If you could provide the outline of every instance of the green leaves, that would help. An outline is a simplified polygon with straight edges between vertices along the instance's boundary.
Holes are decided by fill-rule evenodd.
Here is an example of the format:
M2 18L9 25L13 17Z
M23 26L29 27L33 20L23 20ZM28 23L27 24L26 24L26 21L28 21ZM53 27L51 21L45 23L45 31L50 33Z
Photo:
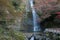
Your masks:
M12 3L12 4L17 11L18 7L19 9L20 3L21 0L17 1L19 0L13 0Z
M12 29L6 30L0 27L0 40L25 40L26 38L24 34L20 32L14 31Z

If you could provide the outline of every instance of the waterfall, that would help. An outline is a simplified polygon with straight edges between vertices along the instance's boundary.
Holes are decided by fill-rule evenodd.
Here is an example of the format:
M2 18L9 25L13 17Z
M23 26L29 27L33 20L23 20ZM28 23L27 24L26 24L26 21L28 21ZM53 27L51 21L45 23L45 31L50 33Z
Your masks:
M35 37L35 32L40 31L41 31L40 26L37 21L39 17L36 12L34 6L33 1L35 0L29 0L30 6L32 11L33 21L33 28L34 36L30 37L32 38L28 40L36 40Z
M34 32L39 31L41 30L39 25L38 24L37 20L39 17L36 12L33 6L34 6L33 1L34 0L30 0L30 5L32 10L33 20L33 27L34 25L33 30Z

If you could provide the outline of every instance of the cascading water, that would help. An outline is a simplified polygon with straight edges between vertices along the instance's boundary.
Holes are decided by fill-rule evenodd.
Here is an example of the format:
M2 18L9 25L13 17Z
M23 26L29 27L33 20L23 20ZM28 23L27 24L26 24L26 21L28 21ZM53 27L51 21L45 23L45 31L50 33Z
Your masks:
M35 0L30 0L30 5L32 10L33 20L33 25L34 23L33 27L34 25L33 29L35 30L32 31L36 32L34 31L40 31L41 30L39 25L38 24L37 19L39 18L33 6L34 6L33 1Z
M41 30L39 25L38 24L37 19L39 18L33 6L34 6L33 1L35 0L29 0L32 11L33 19L33 28L34 36L30 37L32 38L28 40L35 40L35 32L40 31Z

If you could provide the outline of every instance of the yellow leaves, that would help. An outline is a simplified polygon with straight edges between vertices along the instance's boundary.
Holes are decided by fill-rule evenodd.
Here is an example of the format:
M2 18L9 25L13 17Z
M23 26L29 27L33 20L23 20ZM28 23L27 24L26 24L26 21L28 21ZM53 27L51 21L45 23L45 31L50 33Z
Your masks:
M17 9L16 11L12 3L12 0L0 0L0 13L1 11L0 16L1 14L4 15L0 17L0 19L4 20L7 24L9 27L9 25L14 23L16 18L18 20L17 18L20 18L21 19L24 13L25 9L24 4L22 6L22 3L19 7L21 10L18 11ZM25 38L23 34L18 32L14 32L14 31L10 29L11 31L8 30L9 34L8 32L7 36L6 35L4 36L9 37L15 36L13 38L17 38L19 40L24 40L24 38ZM12 39L12 38L7 38L7 40ZM21 0L18 0L19 1ZM5 26L4 25L4 27L5 27ZM4 40L5 40L5 39L4 38ZM16 1L17 1L17 0L16 0Z
M12 6L10 1L8 0L0 0L0 5L4 5L6 7L11 7Z
M11 14L14 13L14 9L13 6L11 5L10 1L7 0L0 0L0 7L2 8L0 10L3 9L2 11L4 10L5 11L6 8L8 11L11 12ZM3 9L4 8L4 9Z
M8 11L9 12L8 15L14 16L13 17L17 17L19 14L17 14L17 12L15 12L16 10L14 9L14 6L12 5L12 1L9 0L0 0L0 11L4 12L5 14L7 14L7 12L4 12L4 11ZM3 14L4 15L4 14ZM16 15L17 14L17 15Z
M25 4L23 2L21 2L21 0L18 0L18 1L16 0L17 3L20 1L21 2L21 4L19 3L20 5L19 5L19 9L18 10L15 10L14 6L13 6L12 2L13 0L0 0L0 11L4 12L3 14L4 16L8 17L8 16L6 16L6 15L9 15L9 18L17 18L18 17L22 18L23 15L25 11ZM4 15L5 13L6 15ZM6 12L5 12L6 11ZM2 17L1 18L2 18Z

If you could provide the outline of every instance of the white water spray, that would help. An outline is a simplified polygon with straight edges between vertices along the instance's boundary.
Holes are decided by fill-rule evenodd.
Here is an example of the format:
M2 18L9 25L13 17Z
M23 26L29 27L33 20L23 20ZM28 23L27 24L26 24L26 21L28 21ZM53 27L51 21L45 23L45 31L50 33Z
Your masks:
M41 30L39 25L38 24L37 20L38 20L39 17L38 16L34 8L33 0L30 0L30 4L32 11L33 18L33 22L34 26L33 24L34 28L33 26L34 31L33 29L34 32L39 31Z

